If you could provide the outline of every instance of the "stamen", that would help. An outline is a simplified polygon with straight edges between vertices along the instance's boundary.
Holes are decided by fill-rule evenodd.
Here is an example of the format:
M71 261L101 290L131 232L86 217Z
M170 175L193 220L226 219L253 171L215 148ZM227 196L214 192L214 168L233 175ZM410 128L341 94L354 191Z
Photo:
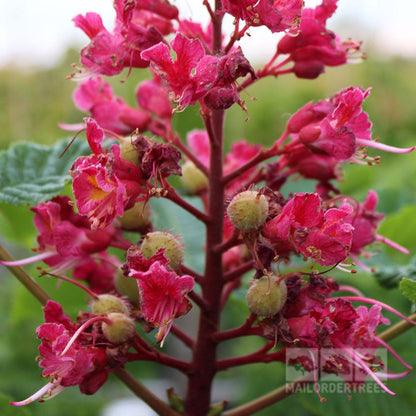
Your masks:
M74 334L62 352L59 357L62 357L67 352L78 337L84 330L86 328L96 322L104 322L110 325L112 321L104 316L96 316L88 320L78 328L78 329Z

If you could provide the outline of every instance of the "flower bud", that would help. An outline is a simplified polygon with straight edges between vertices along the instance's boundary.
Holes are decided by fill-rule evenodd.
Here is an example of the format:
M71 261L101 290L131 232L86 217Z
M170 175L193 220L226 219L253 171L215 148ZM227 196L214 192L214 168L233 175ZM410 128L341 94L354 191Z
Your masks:
M116 274L115 281L115 286L117 290L121 295L126 296L129 301L137 303L139 302L139 294L137 280L132 277L124 275L120 272Z
M149 258L156 254L159 249L165 249L164 255L169 259L169 263L172 268L176 268L182 263L183 259L184 250L183 246L179 241L178 237L171 234L165 231L154 231L156 232L151 232L146 235L142 243L141 247L144 257Z
M107 340L114 344L120 344L126 342L134 336L136 332L136 327L133 319L123 313L115 312L106 315L111 322L112 323L102 322L102 329L103 333Z
M268 202L265 196L255 191L244 191L234 196L227 209L228 216L235 227L243 231L247 231L257 229L263 225L268 215Z
M246 299L247 303L251 312L262 317L272 317L281 310L285 303L287 298L287 288L285 283L282 279L279 283L279 277L272 275L274 276L263 276L259 279L253 280L247 292Z
M138 158L138 152L137 150L132 143L131 140L126 140L121 142L120 146L121 154L120 152L120 157L137 166L138 166L139 163Z
M207 188L208 184L208 179L202 171L196 167L194 163L188 160L182 167L182 175L180 179L183 186L187 191L193 194L197 193Z
M108 294L99 294L97 300L94 299L90 304L92 312L96 314L103 314L115 312L119 312L125 314L129 314L129 309L125 301L116 296Z
M117 218L120 222L123 229L128 230L142 230L151 224L149 219L150 215L150 210L148 206L145 201L137 201L131 209L125 210L123 216Z

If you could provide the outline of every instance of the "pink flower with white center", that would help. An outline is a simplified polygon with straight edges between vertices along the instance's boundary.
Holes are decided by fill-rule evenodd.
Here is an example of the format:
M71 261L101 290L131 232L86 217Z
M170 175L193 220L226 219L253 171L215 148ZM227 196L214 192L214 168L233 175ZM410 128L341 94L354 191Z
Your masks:
M362 110L362 104L369 94L371 89L364 90L360 87L349 87L336 94L329 99L320 101L316 104L308 103L294 114L287 123L287 133L292 134L292 140L285 149L289 153L293 147L303 144L313 152L330 156L339 161L353 161L361 164L360 158L365 160L361 163L367 164L369 159L364 148L369 147L396 153L407 153L413 151L415 147L402 149L382 144L371 138L371 123L368 118L368 114Z
M60 305L53 301L49 301L44 308L45 323L37 328L37 336L42 340L38 350L42 358L38 363L43 368L42 377L51 379L45 386L27 399L20 402L11 402L15 406L23 406L38 400L47 400L57 395L67 387L77 385L84 394L94 394L107 379L108 365L105 349L90 346L92 337L81 335L68 347L69 342L80 326L71 322L70 318L64 314Z
M290 54L287 60L293 61L294 65L291 70L298 78L307 78L312 79L318 77L324 70L325 66L338 66L346 63L349 58L353 56L359 51L360 45L351 41L343 42L331 31L326 28L326 21L335 11L337 7L337 0L323 0L322 4L318 6L314 9L308 8L303 9L301 14L299 30L295 37L293 33L285 35L278 44L278 50L279 54Z
M186 295L194 288L194 280L191 276L185 275L180 276L170 270L158 261L154 261L146 272L132 269L129 275L137 279L140 298L140 306L145 320L159 329L156 335L157 342L162 345L172 326L174 318L186 314L192 306Z
M129 106L120 98L114 95L112 87L100 77L95 78L91 78L82 82L73 93L73 100L78 108L89 113L102 128L112 131L118 134L129 134L137 128L140 131L146 131L151 119L150 115L138 109Z
M145 194L144 185L140 169L136 166L124 159L120 158L120 149L118 145L113 145L110 153L104 153L100 144L104 136L102 130L93 119L87 119L87 138L93 154L87 157L79 157L75 162L70 172L73 179L73 191L80 214L87 216L92 230L104 229L118 216L123 216L124 210L134 205L137 197L141 194Z

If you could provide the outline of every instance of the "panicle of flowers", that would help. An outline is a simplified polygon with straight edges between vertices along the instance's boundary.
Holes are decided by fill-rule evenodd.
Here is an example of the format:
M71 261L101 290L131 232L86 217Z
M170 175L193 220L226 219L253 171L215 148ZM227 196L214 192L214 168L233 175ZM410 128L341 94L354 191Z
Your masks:
M404 317L387 305L359 294L354 297L334 295L341 289L334 279L322 276L334 268L345 270L354 264L371 271L360 258L370 256L369 246L381 241L405 253L407 249L376 233L384 215L376 211L378 195L370 189L364 203L341 193L334 183L342 178L341 163L377 164L379 158L367 155L367 147L402 154L415 149L387 146L372 138L372 124L362 105L371 88L348 87L326 100L307 103L290 117L283 133L270 148L241 139L233 140L228 153L223 153L223 112L237 103L246 111L241 92L264 76L292 74L300 78L317 78L327 66L340 66L359 53L360 45L352 41L342 42L325 24L337 9L337 0L325 0L313 9L304 7L302 0L216 0L217 10L203 2L213 21L206 27L180 16L177 7L166 0L114 0L116 16L113 32L106 30L98 13L75 16L74 22L91 40L81 53L84 76L72 96L77 107L87 113L83 126L91 153L77 158L69 171L75 202L62 195L31 208L38 233L38 256L1 265L14 266L42 260L51 268L48 273L82 287L90 295L91 312L80 312L74 322L64 314L60 305L50 300L44 308L45 322L38 329L41 374L50 380L41 390L15 406L53 397L68 386L78 385L82 393L93 394L106 381L108 373L136 360L154 361L183 372L195 384L195 373L204 378L235 365L283 360L290 356L290 361L319 376L318 371L339 375L357 390L369 376L391 394L380 379L405 375L389 373L375 352L380 345L388 349L406 368L410 367L376 335L379 327L390 323L380 312L383 308ZM167 198L206 226L206 263L203 275L188 266L182 237L153 227L150 198ZM265 26L273 33L284 32L272 60L256 72L237 43L252 27ZM246 297L250 315L240 328L220 331L220 313L234 290L244 284L245 272L254 271ZM163 353L135 330L139 324L144 333L154 330L157 343L162 348L169 333L177 337L199 358L214 359L209 371L199 371L196 360L185 362ZM125 69L147 68L152 78L142 81L135 89L136 107L129 106L102 77L117 75ZM218 342L245 335L259 335L269 340L257 353L222 360L214 358ZM198 104L204 128L192 129L182 138L172 121L177 112ZM199 332L196 341L174 325L175 319L190 312L193 305L199 308L205 333ZM299 176L316 181L315 192L285 193L283 185ZM226 39L218 24L225 13L234 17L234 32ZM210 379L196 392L208 395ZM303 259L308 272L303 272L297 257ZM194 391L187 403L199 401ZM118 249L117 256L108 253L108 248ZM355 301L373 305L353 307ZM319 360L312 353L315 349L321 353ZM270 353L279 341L281 349ZM72 277L58 275L72 272Z

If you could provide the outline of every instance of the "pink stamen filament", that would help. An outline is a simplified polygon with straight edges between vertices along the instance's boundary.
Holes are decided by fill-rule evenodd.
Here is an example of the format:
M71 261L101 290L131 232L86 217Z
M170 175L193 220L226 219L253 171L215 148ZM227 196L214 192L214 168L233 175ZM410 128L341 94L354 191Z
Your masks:
M112 321L110 319L104 316L97 316L90 319L80 326L76 332L74 334L62 352L59 357L62 357L67 352L78 337L87 327L95 323L96 322L104 322L111 325Z
M389 351L400 363L410 370L413 368L403 360L391 346L381 339L377 337L374 337L375 340L381 345Z
M71 283L85 291L91 298L98 300L99 298L97 294L90 289L73 279L69 278L69 277L56 274L49 272L45 272L41 274L44 275L49 275L68 282Z
M10 267L16 266L20 266L33 263L53 256L57 254L57 252L53 252L47 251L34 256L19 260L9 261L0 261L0 264Z
M376 235L376 240L381 242L405 254L409 254L409 250L404 247L385 237L380 235Z
M386 385L376 376L374 372L370 370L366 363L354 352L354 350L344 345L340 342L336 341L337 346L338 346L342 348L349 353L354 362L359 365L359 367L377 383L384 390L388 393L392 395L396 394L389 389L388 389Z
M410 370L400 373L390 373L378 372L377 374L380 379L396 379L405 377L412 371Z
M346 291L352 293L357 296L363 297L364 295L357 289L351 286L343 285L339 287L339 291Z
M338 298L351 301L361 302L378 305L387 310L393 313L413 325L416 325L416 322L410 319L392 307L382 302L375 300L376 299L367 298L359 296L353 297L355 296L343 296ZM331 299L335 299L337 298L333 298Z
M383 151L395 153L408 153L412 152L415 148L415 146L414 146L410 148L400 148L392 146L387 145L373 140L361 139L356 139L356 141L357 145L367 147L375 148Z
M54 397L64 390L66 388L60 385L61 378L60 378L48 383L43 387L31 396L24 400L19 402L10 402L11 405L18 407L27 405L37 400L37 399L48 400Z

